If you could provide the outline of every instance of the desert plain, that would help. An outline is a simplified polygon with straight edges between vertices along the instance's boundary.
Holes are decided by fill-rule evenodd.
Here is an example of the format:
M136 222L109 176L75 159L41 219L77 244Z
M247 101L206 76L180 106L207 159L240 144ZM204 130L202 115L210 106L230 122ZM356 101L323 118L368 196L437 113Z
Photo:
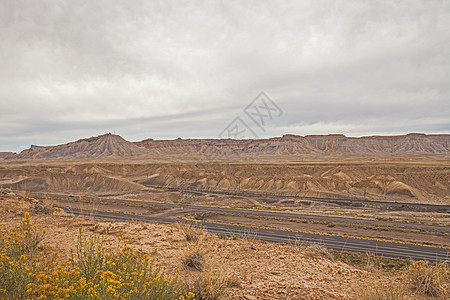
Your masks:
M235 282L223 296L236 299L364 299L368 289L376 291L392 285L411 299L430 297L416 293L407 286L403 277L386 271L385 265L398 266L394 253L390 261L375 266L367 261L382 255L369 250L347 255L333 249L319 251L301 239L284 243L258 241L258 229L272 230L328 237L337 237L431 247L450 251L450 156L448 135L409 134L404 136L348 138L341 135L317 136L291 136L262 140L185 140L129 142L117 135L107 134L57 146L33 146L19 154L3 153L0 160L0 185L4 192L2 196L2 227L6 227L26 211L30 211L36 222L49 231L43 247L67 254L81 225L99 235L107 228L115 228L108 234L129 239L134 247L152 256L169 273L179 273L188 282L195 277L196 271L182 269L179 261L180 251L187 247L183 226L202 228L203 223L247 228L246 234L229 231L218 235L195 229L214 264ZM120 214L136 220L120 223ZM155 222L137 221L143 216ZM102 212L104 219L94 218ZM172 224L157 224L158 220Z

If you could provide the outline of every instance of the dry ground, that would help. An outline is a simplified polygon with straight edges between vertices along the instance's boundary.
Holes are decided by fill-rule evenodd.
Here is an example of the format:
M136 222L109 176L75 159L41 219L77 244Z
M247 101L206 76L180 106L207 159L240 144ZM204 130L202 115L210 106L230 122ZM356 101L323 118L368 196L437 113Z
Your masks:
M362 299L367 291L389 287L397 288L413 299L428 299L413 293L402 276L385 272L372 268L351 266L341 261L330 259L322 249L316 250L309 248L267 243L248 239L226 239L200 231L195 231L199 237L198 246L214 270L231 279L232 285L227 290L227 297L231 299ZM58 209L48 209L47 203L12 194L0 196L0 227L10 230L18 225L25 211L31 211L32 222L47 230L42 246L45 252L56 251L64 258L68 257L70 250L74 247L80 226L88 233L97 234L103 233L106 238L110 238L113 245L119 236L129 240L132 247L147 254L159 264L166 273L173 275L177 274L187 282L192 282L195 277L199 275L199 271L189 270L182 266L181 257L193 244L186 241L185 228L177 225L165 225L149 223L100 221L95 219L75 217L67 215Z

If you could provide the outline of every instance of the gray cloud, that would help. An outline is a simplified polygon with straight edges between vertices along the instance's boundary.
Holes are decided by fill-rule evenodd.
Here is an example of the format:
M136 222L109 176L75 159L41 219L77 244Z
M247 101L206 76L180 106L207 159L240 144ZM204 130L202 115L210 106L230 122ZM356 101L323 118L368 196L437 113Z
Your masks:
M242 110L261 90L269 94L284 111L283 116L270 122L265 131L257 132L262 137L286 134L340 133L349 135L390 134L413 132L448 133L450 129L450 94L448 80L450 76L450 31L450 1L275 1L264 3L256 1L190 1L181 3L174 1L49 1L4 0L0 4L0 149L19 151L19 145L63 143L78 138L114 131L128 139L194 137L216 137L235 116L243 116Z

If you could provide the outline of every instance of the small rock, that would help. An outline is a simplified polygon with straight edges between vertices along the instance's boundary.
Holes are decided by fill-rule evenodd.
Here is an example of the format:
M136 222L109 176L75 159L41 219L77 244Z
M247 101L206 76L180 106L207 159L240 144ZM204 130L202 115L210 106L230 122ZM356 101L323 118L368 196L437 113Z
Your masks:
M244 295L244 298L248 300L257 300L257 297L253 295L247 294L248 295Z
M36 214L44 214L46 215L50 213L50 209L47 207L37 204L32 208L32 212L34 212Z

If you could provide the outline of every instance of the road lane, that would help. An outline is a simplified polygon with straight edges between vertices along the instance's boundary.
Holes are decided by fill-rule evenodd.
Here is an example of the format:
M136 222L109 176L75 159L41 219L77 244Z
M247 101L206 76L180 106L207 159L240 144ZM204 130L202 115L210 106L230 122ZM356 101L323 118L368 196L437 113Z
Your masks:
M449 261L450 255L450 249L421 246L409 244L401 244L389 242L330 236L326 236L315 234L298 233L286 231L270 229L266 229L219 224L204 222L195 222L194 224L212 233L222 233L231 236L243 236L249 238L272 242L294 244L306 244L311 243L320 244L329 249L340 251L344 251L364 253L371 253L376 255L417 260L442 261ZM146 216L107 212L82 210L65 208L64 210L75 215L87 216L124 221L137 220L135 221L166 223L166 224L178 222L176 220Z
M390 226L395 226L401 228L409 228L429 231L446 232L450 232L450 227L409 223L405 223L385 221L338 217L312 215L284 212L265 211L257 210L239 209L216 207L210 207L194 205L173 204L169 203L153 202L133 200L118 199L110 198L76 196L75 199L81 199L89 201L100 201L108 203L126 204L130 204L154 207L179 208L189 210L193 210L200 213L209 212L256 215L260 216L302 219L321 220L329 222L352 222L369 224L373 225ZM64 199L71 199L72 197L68 195L49 193L42 193L28 192L31 194L37 196L49 196Z

